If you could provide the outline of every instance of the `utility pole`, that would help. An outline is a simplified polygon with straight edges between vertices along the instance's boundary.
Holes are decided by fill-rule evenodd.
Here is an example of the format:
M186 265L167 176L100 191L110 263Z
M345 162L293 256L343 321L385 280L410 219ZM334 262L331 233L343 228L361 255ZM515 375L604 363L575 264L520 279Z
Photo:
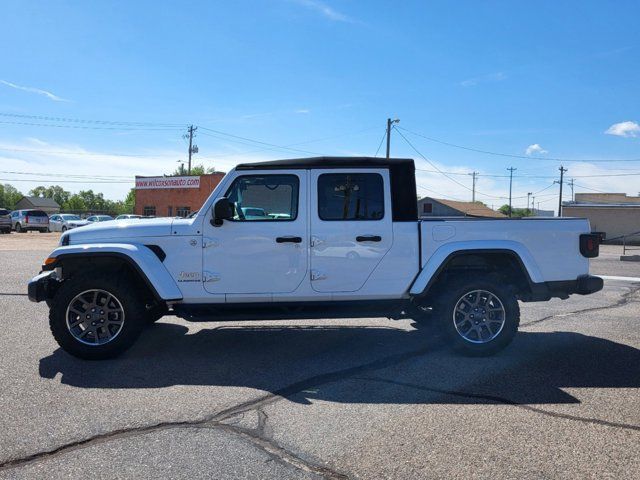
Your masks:
M574 199L574 179L572 178L568 183L571 189L571 200L573 203Z
M192 153L198 153L198 149L197 145L193 145L193 140L195 132L198 129L191 124L188 128L187 134L184 135L184 138L189 138L188 159L188 175L192 174L191 173Z
M476 196L475 197L476 191L476 181L478 174L479 173L475 171L469 174L470 175L471 175L473 179L472 186L472 202L475 202Z
M535 216L535 196L532 196L532 203L531 201L532 210Z
M527 195L527 207L526 207L529 212L530 210L529 211L530 202L530 198L533 194L532 192L528 192Z
M510 167L506 169L511 172L510 173L510 177L509 194L509 217L512 217L512 187L513 171L516 171L517 169L513 167Z
M558 217L562 217L562 203L563 183L563 179L564 173L568 170L562 166L559 168L560 172L560 180L558 181L553 182L555 183L559 183L560 186L559 191L559 200L558 213Z
M388 118L387 120L387 124L386 145L386 158L389 159L390 157L390 138L392 125L396 123L399 123L401 121L398 119L394 119Z

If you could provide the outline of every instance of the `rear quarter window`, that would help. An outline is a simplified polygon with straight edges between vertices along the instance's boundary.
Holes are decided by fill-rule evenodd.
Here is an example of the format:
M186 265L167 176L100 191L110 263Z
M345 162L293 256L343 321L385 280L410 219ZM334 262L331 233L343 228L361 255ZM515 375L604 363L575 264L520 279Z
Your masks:
M25 214L31 216L46 217L47 215L44 211L38 210L34 210L26 212L25 213Z

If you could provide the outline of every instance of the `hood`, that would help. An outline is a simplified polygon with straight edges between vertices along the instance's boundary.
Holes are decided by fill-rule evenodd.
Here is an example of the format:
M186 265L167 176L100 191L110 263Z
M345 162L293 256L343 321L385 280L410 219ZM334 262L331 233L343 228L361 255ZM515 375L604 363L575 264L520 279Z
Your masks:
M170 218L156 218L152 219L132 219L90 223L84 226L80 229L76 229L65 233L61 238L61 244L65 241L63 237L70 236L70 244L87 243L93 243L118 239L125 240L140 237L148 237L167 236L171 234L171 227L174 219Z

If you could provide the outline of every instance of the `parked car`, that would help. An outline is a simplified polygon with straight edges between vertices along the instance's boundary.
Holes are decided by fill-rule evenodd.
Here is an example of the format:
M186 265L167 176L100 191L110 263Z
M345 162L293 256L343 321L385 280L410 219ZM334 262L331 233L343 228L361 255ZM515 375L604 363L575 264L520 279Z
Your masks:
M89 224L88 220L83 220L80 216L72 214L55 214L49 217L49 232L64 232L71 229L83 226Z
M12 228L11 215L9 210L0 207L0 233L10 233Z
M432 323L455 350L473 356L492 355L506 347L516 335L520 318L518 301L531 302L593 293L603 289L603 279L589 274L589 259L599 255L599 235L590 233L589 221L578 218L489 219L477 218L418 220L414 161L402 159L325 157L237 165L224 177L193 219L159 218L125 224L108 224L63 233L59 247L44 261L43 272L29 282L28 299L50 303L49 326L58 344L70 354L90 360L113 357L132 345L145 326L169 312L185 320L387 317L393 319L410 319L418 324ZM268 215L242 216L243 207L264 210ZM288 216L284 218L269 218L269 211Z
M121 214L116 217L115 220L130 219L140 219L144 217L140 215L130 214Z
M114 220L115 219L111 216L107 215L95 215L91 216L86 219L88 223L102 222Z
M49 222L49 217L43 210L28 209L26 210L18 210L11 213L12 228L19 233L23 233L32 230L36 230L42 233L48 232Z

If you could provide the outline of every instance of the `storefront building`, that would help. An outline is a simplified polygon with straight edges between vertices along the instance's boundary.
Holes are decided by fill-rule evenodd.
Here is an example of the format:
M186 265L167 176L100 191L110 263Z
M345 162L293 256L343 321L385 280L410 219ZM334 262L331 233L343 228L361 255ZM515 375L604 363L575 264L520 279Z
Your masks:
M199 209L224 176L224 173L214 173L197 176L145 177L136 175L136 196L134 213L140 215L162 217L186 217Z

